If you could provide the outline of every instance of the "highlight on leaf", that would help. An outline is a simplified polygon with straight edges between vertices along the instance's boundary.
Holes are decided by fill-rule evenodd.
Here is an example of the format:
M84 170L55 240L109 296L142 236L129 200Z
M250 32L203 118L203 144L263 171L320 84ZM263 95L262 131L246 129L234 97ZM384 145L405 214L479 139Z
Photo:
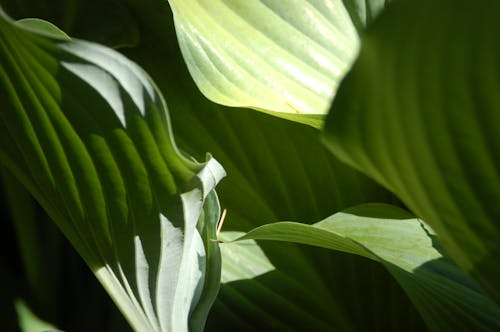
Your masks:
M208 155L205 163L197 163L183 156L174 143L165 102L156 86L138 66L111 49L85 41L60 39L52 33L37 34L33 28L26 29L24 24L16 24L0 11L0 98L2 105L0 116L0 162L25 185L59 227L91 269L133 327L139 331L173 331L202 330L210 307L217 292L220 261L217 245L207 240L215 236L219 207L213 189L225 173L220 164Z

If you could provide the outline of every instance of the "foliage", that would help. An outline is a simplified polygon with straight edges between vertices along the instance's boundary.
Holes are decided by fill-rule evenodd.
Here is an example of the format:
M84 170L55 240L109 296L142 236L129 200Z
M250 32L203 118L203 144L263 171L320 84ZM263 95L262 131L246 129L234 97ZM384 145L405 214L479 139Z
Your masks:
M0 2L7 14L0 10L0 181L5 231L0 234L3 289L1 322L11 331L58 328L68 331L124 331L128 325L135 331L306 331L399 331L446 330L493 331L500 329L497 256L499 247L500 149L494 135L500 122L498 14L500 5L493 0L469 1L358 0L240 0L158 0L54 1L49 4L24 0ZM221 207L228 210L220 234L217 230ZM107 291L113 306L95 280Z

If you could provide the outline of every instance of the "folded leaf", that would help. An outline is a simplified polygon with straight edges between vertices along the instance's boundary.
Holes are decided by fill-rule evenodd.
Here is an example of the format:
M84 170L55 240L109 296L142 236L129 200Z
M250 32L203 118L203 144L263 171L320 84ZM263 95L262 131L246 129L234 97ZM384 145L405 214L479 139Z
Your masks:
M456 262L476 279L482 287L500 303L500 266L497 261L500 254L500 141L497 136L500 129L500 96L499 92L500 48L499 38L500 24L497 14L500 10L499 1L482 0L473 4L467 1L430 1L402 1L394 5L366 34L359 59L343 83L333 104L325 129L326 142L333 152L341 159L372 177L398 195L414 213L430 224L441 238L443 245Z
M500 308L477 288L456 265L439 250L439 244L429 228L402 209L383 204L366 204L345 210L315 224L311 225L289 222L283 222L265 225L252 230L237 240L251 239L287 241L323 247L363 256L382 263L401 285L420 312L431 330L438 331L452 330L485 331L493 331L500 328Z
M203 94L213 101L228 106L250 107L282 117L319 127L338 84L350 66L358 51L358 37L356 29L344 4L352 13L358 25L366 23L367 18L383 5L384 1L369 1L368 9L356 1L331 0L327 1L297 0L284 2L279 0L257 1L240 0L236 1L169 0L174 16L177 34L183 55L188 65L190 72Z
M0 11L0 160L30 191L52 218L84 259L134 328L139 331L175 331L202 330L208 310L215 296L219 282L212 282L220 274L220 258L215 244L207 242L214 237L219 211L213 188L225 173L218 162L209 157L206 163L198 164L182 156L173 141L165 102L155 86L141 69L121 55L105 47L86 42L54 39L20 28Z

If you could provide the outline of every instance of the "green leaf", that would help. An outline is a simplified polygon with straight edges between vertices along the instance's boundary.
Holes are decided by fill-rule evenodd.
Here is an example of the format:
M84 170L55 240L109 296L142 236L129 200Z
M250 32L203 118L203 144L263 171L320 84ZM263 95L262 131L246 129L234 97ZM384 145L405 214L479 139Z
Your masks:
M221 204L227 211L223 230L246 231L263 223L279 220L316 221L347 207L369 201L394 202L393 198L367 178L347 167L331 156L319 142L317 131L309 127L250 110L232 109L210 103L200 94L189 75L176 44L175 33L168 18L168 4L150 0L146 5L142 2L135 7L141 29L141 45L136 49L126 49L126 54L142 65L151 73L169 102L173 125L179 146L198 157L200 151L209 151L223 164L229 175L217 188ZM260 251L268 258L260 268L258 260L244 259L259 250L237 244L222 244L223 278L232 266L233 279L223 283L207 324L207 331L243 331L302 330L329 331L333 329L369 331L375 326L381 330L426 331L426 326L404 292L385 269L379 264L357 256L293 244L268 243L259 243ZM252 263L260 274L251 278L243 273L241 266L250 266ZM245 248L250 251L248 255L240 254Z
M50 322L66 331L78 332L95 331L130 331L128 324L81 258L64 238L57 227L37 204L22 185L14 177L3 168L0 183L0 206L8 207L0 212L4 223L0 237L0 258L2 274L0 292L1 292L0 303L2 329L6 331L20 331L15 306L20 298L36 316L46 322ZM93 319L82 319L82 312Z
M227 283L239 280L250 279L274 270L276 269L263 250L258 245L255 241L251 240L243 241L236 243L229 243L233 240L242 237L245 233L243 232L228 231L220 233L217 239L227 243L221 246L221 251L224 258L222 262L222 268L221 283Z
M33 298L43 309L49 319L55 317L55 310L60 303L57 299L59 292L60 280L57 276L61 271L60 260L61 256L60 235L56 227L43 227L36 210L36 205L28 191L22 185L11 173L1 168L0 176L8 212L14 227L15 240L11 245L18 245L21 260L28 286ZM50 275L47 271L51 271Z
M334 328L341 330L369 330L371 325L385 329L423 331L425 327L405 295L385 270L356 257L345 257L322 250L315 250L294 245L285 246L267 243L253 248L222 244L222 287L208 323L208 331L268 330L272 329L330 331ZM230 230L247 230L263 223L280 219L317 220L349 205L376 199L390 201L390 197L367 179L330 157L318 141L314 129L247 110L232 111L207 105L194 112L185 107L180 108L176 125L180 145L195 150L209 149L225 166L229 177L217 187L222 206L228 210L223 229ZM374 295L367 298L359 289L361 284L368 289L377 289ZM387 317L378 311L387 307L393 314ZM258 275L244 274L245 267L250 267ZM259 261L254 258L259 252L268 258ZM187 135L194 130L201 136ZM288 142L282 145L274 143L281 140ZM176 90L167 89L173 94Z
M261 242L258 246L253 240L220 244L223 257L223 267L221 291L208 324L209 330L246 331L273 330L300 331L304 330L325 331L366 331L376 327L383 330L427 331L426 327L419 316L398 285L379 264L357 256L338 253L320 248L307 247L284 243ZM220 239L232 239L241 232L222 232Z
M349 13L351 17L352 22L358 31L361 35L366 28L380 13L392 0L342 0L342 2Z
M500 329L500 308L477 288L455 264L438 250L439 244L426 226L403 210L389 205L377 204L367 204L345 210L313 225L308 225L290 222L282 222L264 225L249 232L237 240L251 239L287 241L317 246L359 255L382 263L401 285L415 304L431 329L435 331L453 330L486 331Z
M141 69L121 55L105 47L82 41L63 41L46 37L21 28L0 12L0 140L0 162L24 184L56 223L89 266L134 328L141 331L182 331L203 329L206 313L214 298L218 284L213 282L220 269L220 258L213 244L208 245L208 239L214 238L218 212L217 200L213 196L213 188L224 174L222 167L211 157L202 165L182 157L173 141L165 102L155 86ZM196 320L189 320L196 312Z
M329 103L337 85L355 57L358 49L358 35L349 15L341 0L323 1L299 0L285 2L276 0L264 1L234 1L170 0L179 42L190 72L203 94L213 101L228 106L250 107L318 127L321 123L322 117L327 111Z
M459 265L474 277L482 287L500 303L500 269L498 262L500 251L500 146L497 135L500 130L500 44L498 38L500 23L496 14L500 9L499 1L482 0L473 4L467 1L430 1L403 1L394 5L366 34L359 59L343 83L334 102L325 127L325 140L335 155L344 161L369 175L395 193L415 214L428 222L438 234L444 247Z
M32 30L37 33L46 35L52 38L64 40L70 40L70 37L56 26L53 24L47 21L35 18L26 18L28 19L23 19L16 21L16 25L17 24L24 28L28 30Z
M21 300L17 300L15 304L16 311L18 316L19 323L21 331L25 332L40 331L50 331L57 332L59 331L53 325L42 320L35 315L25 303Z

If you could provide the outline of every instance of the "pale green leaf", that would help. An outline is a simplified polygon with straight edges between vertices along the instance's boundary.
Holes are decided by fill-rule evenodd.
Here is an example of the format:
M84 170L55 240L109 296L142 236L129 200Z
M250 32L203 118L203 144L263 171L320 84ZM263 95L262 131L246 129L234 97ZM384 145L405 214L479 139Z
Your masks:
M349 14L341 0L318 1L310 0L279 1L239 0L235 1L179 0L169 0L174 16L177 34L182 51L190 72L203 94L213 101L228 106L250 107L318 127L321 123L321 116L311 117L310 114L325 114L336 87L356 55L358 48L358 36Z
M378 181L399 196L413 212L431 225L440 237L443 245L456 262L476 279L482 287L500 303L500 267L498 261L500 253L500 146L498 136L500 129L500 22L497 14L500 10L500 1L482 0L473 4L468 1L430 1L401 1L388 10L366 33L359 59L343 83L333 104L325 129L325 140L335 155Z
M221 282L224 283L254 278L274 270L276 269L265 253L257 244L255 241L251 240L229 243L231 241L244 235L243 232L228 231L220 233L218 239L225 242L229 242L221 246L221 253L224 258L222 262L222 269Z
M28 307L24 301L18 299L15 303L15 307L18 317L19 327L22 332L32 332L36 331L53 332L61 332L53 325L49 323L44 321L35 315L29 307Z
M205 164L198 164L182 156L173 142L165 102L155 86L141 69L121 55L105 47L82 41L64 41L43 36L21 28L0 12L0 99L2 106L0 114L0 160L30 191L52 218L84 259L134 328L139 331L180 331L201 330L219 284L212 281L220 272L220 256L208 239L214 237L219 205L211 192L224 173L222 167L210 156Z
M345 210L313 225L308 225L290 222L282 222L264 225L249 232L237 240L253 239L285 241L313 245L363 256L382 263L406 291L432 330L437 331L452 330L485 331L494 331L500 329L500 308L477 288L455 264L440 252L437 240L423 223L403 210L389 205L377 204L366 204Z

